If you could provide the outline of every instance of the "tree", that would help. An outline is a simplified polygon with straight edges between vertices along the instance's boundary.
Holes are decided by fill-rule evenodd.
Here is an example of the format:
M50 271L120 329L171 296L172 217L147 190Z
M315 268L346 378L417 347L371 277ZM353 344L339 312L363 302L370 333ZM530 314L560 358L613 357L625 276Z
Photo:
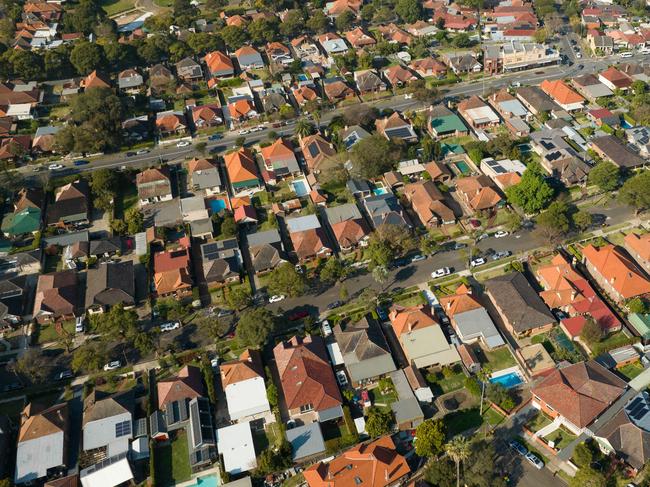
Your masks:
M421 3L417 0L398 0L395 4L395 11L405 23L413 23L422 18L422 8Z
M627 307L630 313L642 314L646 314L650 313L650 303L645 298L637 297L632 299L627 302Z
M586 442L582 442L575 446L572 458L573 463L581 469L586 468L590 466L594 460L594 454L592 448Z
M8 70L9 72L5 73L5 77L17 77L29 80L39 79L43 77L43 58L34 51L14 49L9 49L3 53L0 64L0 70ZM4 69L2 64L5 64Z
M425 471L424 478L428 483L437 487L453 487L457 484L453 481L456 474L454 464L447 457L443 457L434 461L431 461Z
M186 42L190 49L197 55L203 55L209 52L224 49L224 44L221 38L212 34L204 32L200 32L192 33L190 32L187 37Z
M320 272L320 280L327 284L331 284L339 280L344 276L345 272L345 268L340 260L334 257L330 257L325 263L323 267Z
M297 9L293 9L288 11L279 27L280 32L284 37L293 38L298 36L302 31L304 27L304 18L301 11Z
M517 184L506 189L506 194L510 202L521 208L528 214L537 213L547 207L554 195L554 190L546 181L542 171L541 166L537 163L533 162L528 165L522 176L521 181Z
M248 41L248 36L245 30L240 27L233 25L227 26L221 29L220 33L221 37L225 43L228 47L234 50L238 49L244 45Z
M246 307L251 304L251 292L249 286L236 286L229 289L226 295L226 300L230 308L238 310Z
M383 284L387 279L389 274L387 268L382 265L378 265L372 268L372 275L375 280L376 281L381 284Z
M460 435L456 435L450 442L445 445L445 451L454 462L456 467L456 483L457 487L460 487L460 464L466 460L467 460L471 453L470 446L466 438Z
M353 15L351 11L346 10L337 17L335 22L336 30L340 32L344 32L349 30L352 26L355 19L354 13Z
M94 198L93 203L96 208L103 210L108 210L112 205L116 194L118 183L118 173L112 170L103 168L91 173L91 187Z
M545 211L541 213L537 219L537 231L550 243L554 242L569 231L570 227L570 223L568 214L569 210L568 205L562 201L557 201L552 203Z
M428 135L422 138L422 143L423 157L425 161L437 161L441 154L441 145L439 141L434 140Z
M371 179L378 177L394 168L395 164L401 159L402 153L399 146L378 134L374 134L361 140L354 145L350 154L352 165L352 172L356 175L364 178Z
M234 216L230 213L226 213L221 221L220 232L222 237L227 238L232 238L236 236L237 232L237 225L235 221Z
M127 225L127 230L129 235L134 235L137 233L144 231L144 217L141 211L137 207L133 207L128 209L125 213L125 221Z
M459 48L466 48L471 47L473 43L471 39L467 33L459 33L453 38L452 43L454 47Z
M539 27L535 32L534 36L535 42L541 43L545 43L549 37L549 33L548 29L544 27Z
M102 8L98 0L81 0L75 4L74 9L67 9L63 18L64 32L82 32L85 34L90 34L96 26L100 24L102 20L106 18L106 14Z
M268 289L270 293L278 295L285 295L291 297L297 297L303 295L307 288L307 284L303 275L297 272L295 268L291 263L285 262L273 270L270 274Z
M70 54L70 61L80 75L85 76L103 64L103 51L98 44L84 41L75 44Z
M94 331L102 335L106 338L115 339L128 337L133 335L137 329L138 314L132 309L125 309L123 303L118 303L110 308L108 312L91 315L91 324Z
M368 126L374 123L374 122L378 117L377 109L364 103L357 104L347 107L343 115L343 119L347 125L357 125Z
M339 287L339 299L345 302L349 297L349 292L347 288L343 283Z
M434 255L440 248L440 247L434 238L428 235L426 235L421 238L420 243L420 249L423 254L428 255Z
M619 199L624 203L635 208L637 214L641 211L650 207L650 191L647 190L650 188L650 171L646 170L639 173L626 181L619 191Z
M0 487L13 487L13 484L9 478L3 478L5 479L0 479Z
M33 383L41 383L47 378L48 370L48 360L43 356L39 350L35 349L28 349L13 363L12 368L14 372L28 378Z
M317 10L312 12L310 16L306 22L306 27L311 31L315 33L320 34L326 31L330 22L322 10Z
M144 356L152 352L155 348L155 342L153 334L145 331L137 331L132 335L131 340L135 348L139 351L142 356Z
M587 229L592 225L593 221L592 214L584 210L580 210L572 215L573 224L578 230L583 231Z
M278 21L272 21L266 18L258 18L249 24L246 29L252 42L258 44L265 42L273 42L278 36Z
M446 437L446 428L442 419L429 419L418 425L416 430L415 451L418 456L438 456L443 450L444 444Z
M101 348L97 342L85 342L84 344L75 350L71 364L73 371L78 372L82 371L89 372L94 372L100 370L102 366L106 363L108 355L105 347L101 345Z
M504 223L505 228L510 232L515 232L520 229L522 224L522 220L520 216L515 211L511 211L507 213Z
M580 336L587 344L591 345L599 342L603 337L603 332L600 326L592 317L588 317L581 331Z
M391 412L373 406L368 409L366 424L366 431L368 435L374 438L388 434L392 431L394 420Z
M266 343L269 336L275 327L275 318L271 311L265 308L253 308L245 311L241 314L236 331L236 336L239 343L244 346L260 348Z
M588 178L588 182L599 187L603 191L608 192L613 191L618 188L620 175L619 168L615 165L608 161L602 161L597 163L589 173Z
M292 463L292 457L291 446L285 439L278 449L268 448L262 451L257 461L256 476L263 477L271 473L287 469Z
M299 118L296 123L295 128L295 134L301 137L305 137L313 134L314 130L314 126L310 121L305 118Z
M569 480L569 487L603 487L607 485L607 479L604 474L589 466L587 466L579 469L575 476Z

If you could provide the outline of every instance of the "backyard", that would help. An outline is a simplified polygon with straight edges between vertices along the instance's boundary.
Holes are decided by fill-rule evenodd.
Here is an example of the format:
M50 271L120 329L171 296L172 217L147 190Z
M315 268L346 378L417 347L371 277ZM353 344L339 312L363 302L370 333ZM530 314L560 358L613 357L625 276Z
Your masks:
M478 345L474 347L474 352L481 363L489 365L490 369L494 372L508 368L516 365L516 362L509 349L505 346L492 350L488 350Z
M106 13L109 17L117 14L134 8L134 0L101 0L100 4L102 8Z
M155 463L156 477L157 484L165 486L188 480L191 475L191 470L189 460L188 440L185 430L181 429L171 433L172 437L169 444L156 447Z
M618 369L618 372L628 379L628 381L633 379L639 375L644 369L643 365L637 361L637 362L630 364L624 366Z
M434 395L437 396L444 394L463 388L466 379L466 375L463 372L461 367L453 367L448 369L451 373L444 374L441 370L436 370L432 368L427 371L426 379L429 384Z

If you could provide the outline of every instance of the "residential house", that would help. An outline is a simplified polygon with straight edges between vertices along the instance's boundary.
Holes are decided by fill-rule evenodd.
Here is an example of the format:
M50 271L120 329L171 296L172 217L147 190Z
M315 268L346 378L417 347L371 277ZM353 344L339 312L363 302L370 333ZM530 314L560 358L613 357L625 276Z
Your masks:
M470 344L480 341L486 348L491 349L505 345L504 341L487 311L480 303L473 294L471 288L461 283L454 293L440 298L440 304L445 314L449 317L451 325L457 333L460 340L466 344Z
M434 35L438 30L436 25L432 22L427 22L422 20L418 20L411 24L405 25L407 32L417 37L425 37Z
M129 452L130 442L134 437L133 426L134 419L133 414L135 406L134 390L119 392L111 395L97 390L92 391L83 401L82 438L82 448L84 452L93 452L94 463L99 463L103 460Z
M367 70L354 71L354 79L357 89L362 96L364 95L386 91L387 89L387 85L374 70L369 69Z
M382 72L384 77L393 88L399 88L405 86L418 79L418 78L410 69L406 68L401 65L394 65L383 70Z
M296 336L287 341L282 341L273 348L273 353L279 376L282 392L289 416L293 419L299 418L306 422L318 421L322 422L339 418L343 416L341 395L332 369L327 358L327 354L322 337L315 335L308 335L303 338Z
M186 296L191 293L193 282L191 277L190 250L189 237L183 237L175 249L154 253L154 285L158 296L162 297L174 295L178 297Z
M254 442L250 422L245 421L240 423L234 424L217 429L217 446L223 460L222 463L224 471L233 475L241 474L248 471L254 470L257 466L257 462Z
M483 175L478 176L472 176L461 178L456 181L456 192L471 212L490 212L503 205L504 201L493 187L492 182L489 177Z
M119 89L126 93L131 94L138 94L144 85L144 80L142 74L135 69L127 69L122 71L118 75L118 85Z
M292 91L293 96L300 107L304 107L307 103L312 102L317 102L321 99L314 87L306 84L295 88Z
M208 196L217 194L223 192L223 185L218 167L210 160L194 158L187 163L187 169L189 176L189 181L192 191L197 192L201 192Z
M293 427L285 432L285 437L291 448L291 456L294 463L307 463L318 457L322 457L326 450L325 442L321 428L320 423L315 422L307 424Z
M603 125L607 125L610 127L618 127L620 124L620 115L614 114L609 110L605 108L599 108L597 109L593 109L586 111L586 115L589 120L593 122L599 127L603 127Z
M524 275L519 272L512 272L507 274L490 279L485 282L486 292L499 315L507 331L518 337L539 334L550 330L555 325L555 318L546 305L532 287Z
M150 124L148 115L143 115L141 116L129 118L123 121L121 125L122 132L125 138L130 141L141 141L149 138L150 132Z
M584 106L585 99L573 90L562 80L553 80L553 81L546 79L540 85L540 89L545 93L556 103L563 109L569 112L577 110L581 110Z
M625 236L624 241L624 247L640 266L650 275L650 234L646 233L640 235L632 231Z
M327 97L330 101L335 103L341 101L354 98L356 94L352 88L348 86L343 78L335 77L337 78L327 78L322 80L324 92Z
M319 462L311 466L304 471L304 477L309 487L348 487L352 485L369 485L375 487L386 487L397 485L401 479L410 473L410 468L405 458L396 451L395 445L390 436L385 436L368 443L362 443L355 446L328 462Z
M318 36L318 41L321 47L328 56L331 57L347 52L348 47L344 40L337 34L332 32L327 32Z
M380 25L377 29L379 33L385 40L392 44L409 45L413 42L414 37L410 34L399 27L395 23L391 23L387 25Z
M333 236L342 252L348 252L360 246L366 246L369 239L370 231L366 222L356 204L351 203L325 208L323 213Z
M559 179L569 186L573 185L586 183L588 174L592 167L582 159L586 157L586 154L577 152L572 145L565 140L571 132L566 132L564 128L543 129L530 134L530 143L532 148L540 157L540 161L543 168L550 174Z
M157 94L169 91L175 88L176 82L176 78L168 68L161 64L157 64L149 68L149 84L152 92Z
M576 271L562 254L557 253L548 265L538 268L535 274L544 290L539 294L550 309L558 309L568 314L569 318L563 319L559 324L570 338L578 338L588 318L594 319L606 334L621 330L621 322L594 290L587 280Z
M453 72L454 74L459 75L471 73L478 73L482 71L483 65L477 59L473 53L467 53L463 54L455 54L445 55L443 59L447 65Z
M625 133L629 144L635 148L642 157L650 158L650 128L642 126L626 129Z
M93 88L110 89L111 87L110 79L95 70L81 80L80 84L83 89L87 90Z
M36 288L33 311L33 318L40 323L73 319L79 309L81 303L79 294L80 290L76 272L73 270L65 270L48 274L42 274L38 276L38 280Z
M191 114L195 129L201 132L201 130L218 126L224 123L222 111L221 107L216 104L212 104L208 105L195 106L191 108Z
M303 35L291 40L290 44L297 58L306 63L318 64L322 59L318 46L308 37Z
M247 98L240 98L233 101L228 104L228 110L231 118L231 122L233 125L237 124L241 124L251 119L259 117L259 114L252 100Z
M280 137L275 142L268 146L262 148L260 152L263 163L263 167L262 176L267 184L275 184L280 180L289 177L299 175L301 172L294 150L293 146L290 141Z
M257 175L257 167L252 153L247 148L242 148L236 151L224 155L225 166L230 184L235 195L260 189L260 182Z
M501 123L498 115L479 97L474 95L461 101L458 105L457 109L460 114L474 130L487 129L498 127Z
M598 285L613 298L615 302L622 304L629 299L650 294L650 281L638 266L620 247L609 244L598 248L590 244L583 248L583 262L588 272Z
M431 161L425 165L425 169L431 178L432 181L438 183L447 184L452 180L452 175L450 171L446 165L435 161Z
M353 385L366 384L396 369L390 350L379 324L373 319L366 316L356 323L338 324L333 328L334 336L339 347L348 374Z
M0 227L3 233L10 238L34 233L40 230L41 224L41 208L27 207L23 209L12 213L10 212L4 216Z
M591 360L586 362L581 362L554 370L531 389L533 397L531 404L577 435L589 431L589 427L624 393L627 383L595 361Z
M203 71L200 64L191 57L186 57L181 60L175 64L176 72L178 77L184 81L189 82L197 82L203 79Z
M55 151L55 136L61 128L60 126L47 126L45 127L38 127L34 135L32 143L32 152L37 154L54 153ZM15 132L14 128L11 132Z
M521 180L521 176L527 167L518 160L504 159L496 161L492 158L484 158L480 164L480 170L487 176L503 191L513 185L518 184Z
M420 220L421 224L428 228L446 224L453 224L456 220L453 210L446 205L444 196L437 187L435 182L431 180L421 180L416 182L405 185L403 194Z
M263 91L260 97L261 102L265 113L275 113L280 111L283 107L292 108L287 102L282 89L276 90L267 90Z
M372 189L369 183L366 179L354 178L350 178L346 183L346 187L352 196L360 198L364 198L369 197L372 193Z
M417 399L404 370L417 370L413 363L405 369L400 369L390 372L389 376L394 387L395 392L398 399L390 404L391 409L395 418L396 427L401 431L412 431L424 421L424 414Z
M293 246L293 251L300 262L306 261L321 257L327 257L331 255L333 251L325 233L316 215L307 215L304 216L285 219L289 236Z
M214 78L231 78L234 74L234 66L231 58L227 55L220 51L212 51L207 54L204 59L210 76Z
M85 301L85 309L90 313L103 311L115 305L120 304L129 307L135 305L135 279L133 263L130 259L123 261L118 261L100 262L96 268L91 268L87 270Z
M287 260L284 247L278 229L271 229L264 231L260 231L247 235L248 249L252 266L255 274L260 274L272 270Z
M294 60L294 59L289 48L283 44L279 42L271 42L266 45L265 50L268 58L272 63L277 64L284 66L290 65Z
M172 200L172 193L169 170L167 166L163 166L159 168L152 168L141 171L136 176L136 183L140 205L145 206L156 202Z
M438 322L433 318L429 308L421 305L406 308L395 304L390 310L389 317L394 332L409 363L413 363L418 368L424 368L433 365L445 366L458 362L460 358L454 346L448 343Z
M239 66L242 71L245 71L264 68L265 64L261 55L256 49L248 45L244 45L235 51L234 55L238 62Z
M633 151L617 137L613 135L606 135L604 136L592 138L590 142L591 149L595 151L602 158L608 160L620 168L624 168L631 169L643 166L648 162Z
M324 11L330 18L334 19L338 17L341 13L347 12L351 13L354 17L358 17L363 3L361 0L334 0L326 3Z
M591 103L595 102L598 98L611 96L613 93L611 89L601 82L599 80L595 75L590 74L571 79L573 85L579 93L586 97Z
M47 225L51 225L64 226L82 224L88 222L88 213L89 209L88 198L89 192L88 183L83 178L58 188L55 192L54 202L48 205L46 213L46 221Z
M612 90L617 90L626 91L631 87L633 80L630 76L620 71L615 66L610 66L608 69L598 74L598 80Z
M186 134L188 130L187 121L183 112L169 110L171 111L160 112L156 114L155 126L158 133L161 138L182 135Z
M512 40L502 45L488 45L483 48L483 62L486 74L492 74L517 71L560 63L560 53L556 50L550 48L543 44L528 42L522 42L518 40Z
M352 126L348 126L339 132L339 138L344 145L348 152L357 142L366 138L370 137L370 134L362 127L358 125L354 125Z
M236 238L229 238L220 241L203 243L200 247L202 263L201 261L204 278L209 286L216 284L225 284L240 281L243 270L243 261Z
M382 135L387 139L400 139L406 142L414 142L418 140L418 137L414 130L412 125L407 121L397 112L393 112L390 116L375 120L375 126L378 133Z
M229 417L231 421L241 422L246 421L256 421L262 424L275 422L267 396L262 362L260 352L256 350L245 349L237 359L222 363L219 367L222 386L225 392Z
M540 87L534 86L525 86L517 89L516 92L516 96L526 108L530 112L535 115L538 115L544 112L550 112L561 109Z
M24 275L15 275L9 278L5 274L0 282L0 330L8 330L12 329L26 321L25 319L32 314L31 302L33 283L32 277ZM0 444L2 443L0 434Z
M46 409L40 407L33 403L29 403L21 412L16 453L16 464L14 478L14 484L32 484L40 480L44 480L67 473L68 468L69 438L69 420L67 403L57 404Z
M189 406L191 401L203 397L205 392L203 386L201 370L197 367L190 365L186 365L173 377L157 381L156 385L157 389L158 409L163 412L166 426L170 430L179 428L188 421L190 415Z
M349 44L355 49L362 49L366 47L371 47L376 44L376 40L361 27L357 27L352 30L345 33L345 37Z
M429 120L428 127L431 135L437 138L452 136L468 135L468 130L458 115L453 112L444 105L440 104L432 107L429 112Z
M369 217L373 227L376 229L382 225L387 224L398 226L408 231L411 227L410 221L395 195L391 193L385 193L368 197L363 200L363 204L367 214Z
M507 89L504 88L490 95L489 101L491 105L504 120L506 120L513 118L518 118L526 120L530 118L530 114L519 100L509 93Z
M426 57L426 58L415 60L410 63L410 68L423 78L429 77L444 78L447 74L447 66L443 63L432 57Z

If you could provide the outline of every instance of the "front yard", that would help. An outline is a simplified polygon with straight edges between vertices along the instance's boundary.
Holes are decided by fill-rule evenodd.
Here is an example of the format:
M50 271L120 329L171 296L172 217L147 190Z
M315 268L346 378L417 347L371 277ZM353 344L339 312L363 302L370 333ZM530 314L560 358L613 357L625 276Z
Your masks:
M549 425L552 421L547 415L540 411L533 417L532 417L526 425L527 428L534 433Z
M561 427L544 437L546 443L553 442L553 448L560 450L565 447L578 437L565 428Z
M57 341L59 339L60 335L55 324L47 324L39 326L38 339L38 343L40 344ZM61 325L64 332L70 335L74 335L75 331L75 325L74 321L66 321Z

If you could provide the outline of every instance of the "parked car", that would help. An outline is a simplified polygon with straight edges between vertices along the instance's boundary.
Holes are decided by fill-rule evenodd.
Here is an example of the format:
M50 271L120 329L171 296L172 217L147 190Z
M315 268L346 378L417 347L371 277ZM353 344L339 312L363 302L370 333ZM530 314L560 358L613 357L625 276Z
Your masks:
M296 321L304 318L308 316L309 316L309 312L305 310L300 310L288 316L288 320L291 321Z
M500 251L494 253L491 258L495 261L500 259L505 258L511 255L511 252L509 251Z
M217 317L220 318L232 315L234 314L234 311L230 309L220 309L217 313Z
M73 377L73 372L70 370L64 370L57 375L57 380L65 380Z
M378 317L383 321L387 321L388 319L388 315L385 309L381 307L377 307L376 309Z
M519 454L523 456L525 456L528 452L528 450L519 442L515 440L511 440L508 445Z
M327 305L327 309L330 310L340 307L343 304L342 301L338 300L335 301Z
M182 324L178 321L169 321L171 322L166 322L160 325L160 331L162 332L166 332L175 330L180 328Z
M470 263L470 266L473 267L479 266L485 264L486 262L485 258L481 257L477 257L477 258L472 259Z
M126 157L132 157L136 155L136 152L130 151L126 152Z
M454 242L453 250L460 250L466 248L467 248L467 244L464 243Z
M285 295L274 295L269 298L269 303L276 303L281 301L285 299Z
M478 228L482 225L481 224L480 220L476 219L470 219L469 221L470 225L474 228Z
M117 369L121 367L121 361L119 360L114 360L104 365L103 370L105 371L109 371Z
M431 273L431 277L433 278L437 278L445 276L450 274L452 270L448 267L444 267L436 270Z
M176 147L186 147L190 145L190 142L188 141L181 141L176 144Z
M208 140L211 141L218 140L223 138L222 135L218 134L213 134L208 137Z
M303 268L300 264L296 264L294 267L297 273L302 274L304 273L304 269Z
M340 370L336 372L336 375L337 381L341 387L345 386L348 384L348 380L346 375L344 371Z
M502 230L500 230L494 233L494 235L495 238L501 238L505 237L509 235L509 232Z
M238 131L238 135L243 136L241 135L246 135L250 133L250 131L246 129L245 129Z
M142 155L146 154L150 152L148 149L141 149L136 152L137 155Z
M328 320L324 320L321 325L321 329L324 337L328 337L328 336L332 335L332 330Z
M417 254L411 258L411 262L417 262L421 261L426 260L426 256L421 254Z
M217 356L211 359L211 364L212 368L217 368L219 365L219 357Z
M483 233L477 237L477 242L489 237L489 236L487 233Z
M81 166L89 164L89 161L87 160L75 160L73 163L74 166Z
M24 389L24 385L19 382L13 382L3 386L3 392L8 392L16 390Z
M544 468L544 464L542 460L540 459L534 454L532 452L528 452L525 456L526 459L534 466L538 469L540 469L540 470Z
M64 167L62 164L54 163L49 165L48 164L48 169L51 170L58 170L63 168Z
M80 333L84 332L84 318L82 315L81 317L77 317L75 321L75 331L76 333Z

